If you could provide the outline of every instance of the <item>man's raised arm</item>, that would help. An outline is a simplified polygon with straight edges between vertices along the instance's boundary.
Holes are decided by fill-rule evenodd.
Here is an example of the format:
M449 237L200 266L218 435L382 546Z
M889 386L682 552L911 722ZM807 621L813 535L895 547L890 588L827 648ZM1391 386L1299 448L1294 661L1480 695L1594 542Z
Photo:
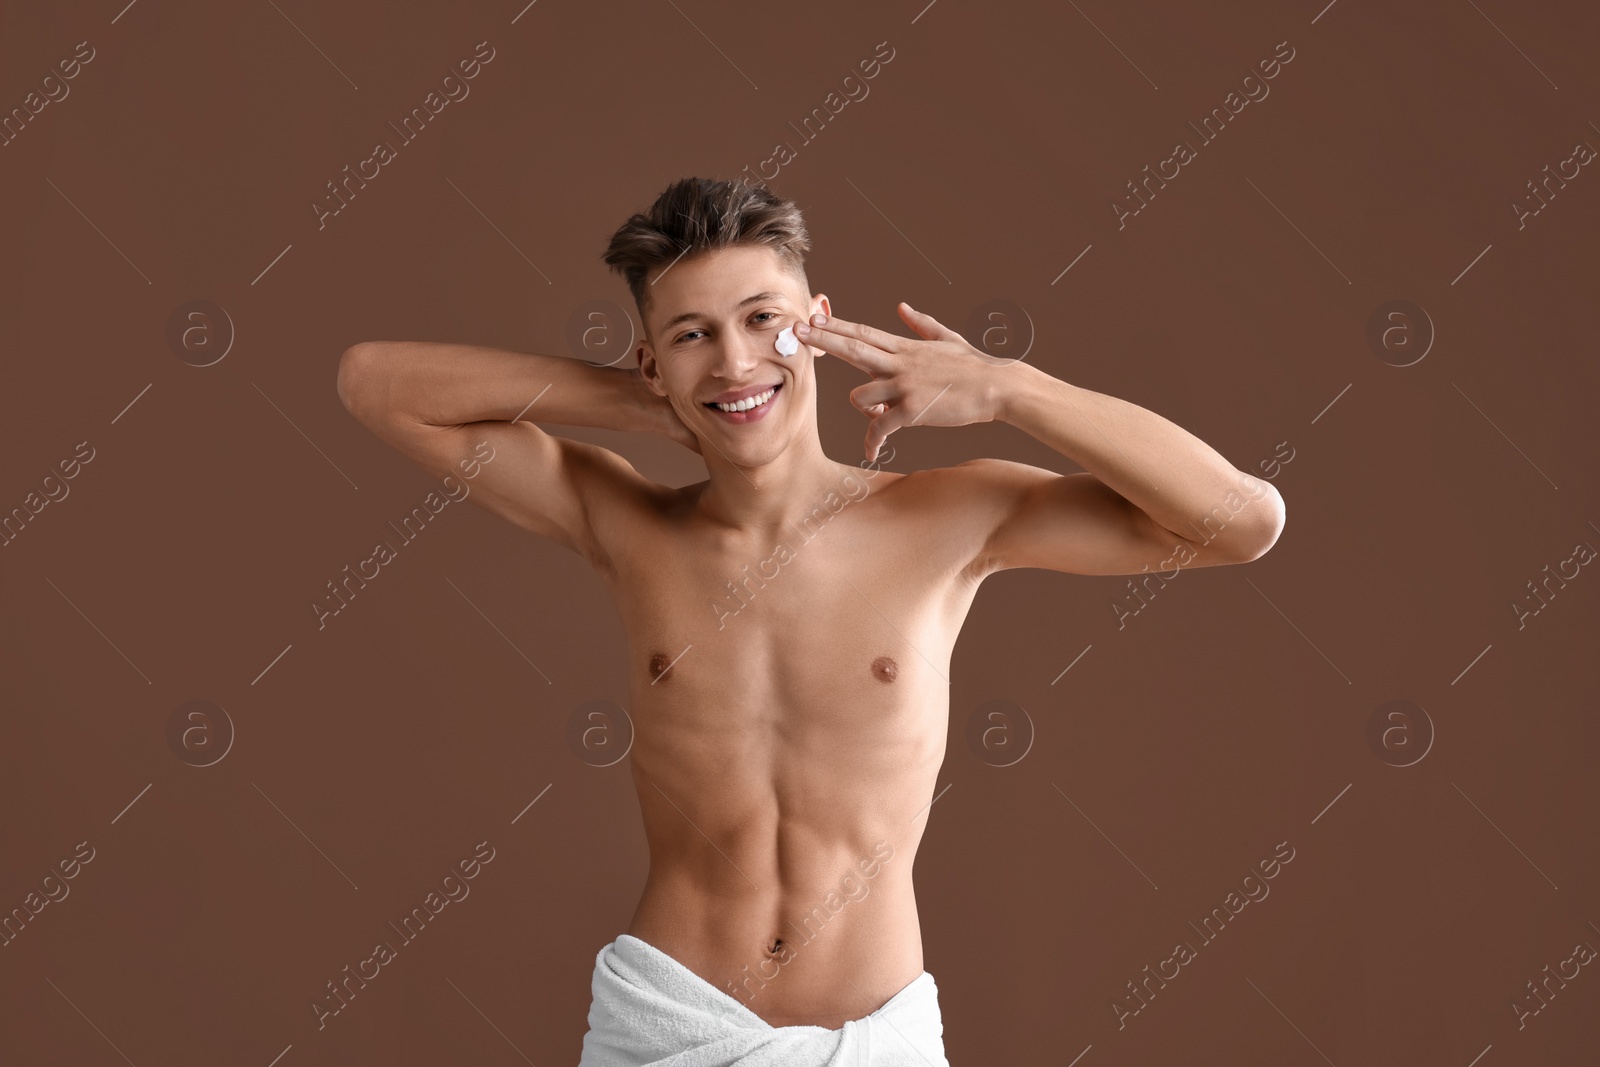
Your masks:
M1237 469L1204 441L1163 417L1138 405L1063 382L1030 364L994 361L938 321L901 303L900 316L920 336L912 340L838 318L797 325L796 336L872 375L874 380L851 391L851 402L870 418L865 451L872 457L888 435L907 425L955 426L1004 420L1082 466L1085 473L1060 474L1012 461L985 459L960 464L963 508L980 532L973 559L979 574L1020 566L1088 574L1117 574L1244 562L1258 558L1275 543L1285 524L1285 503L1272 485Z
M486 441L494 457L477 468L472 497L492 512L598 562L603 555L587 520L593 492L622 479L639 477L625 460L606 449L547 434L532 421L618 430L658 432L693 449L697 443L667 402L646 387L636 370L597 367L575 359L462 344L387 341L358 343L343 352L336 379L339 398L352 415L376 435L434 475L460 474L456 467Z

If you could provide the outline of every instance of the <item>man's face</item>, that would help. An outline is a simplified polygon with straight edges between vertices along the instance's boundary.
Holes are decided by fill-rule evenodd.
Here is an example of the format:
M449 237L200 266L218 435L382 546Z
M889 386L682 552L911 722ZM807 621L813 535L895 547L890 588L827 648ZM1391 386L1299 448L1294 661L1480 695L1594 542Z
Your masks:
M776 458L799 431L815 432L814 349L803 344L793 356L784 357L773 346L778 333L817 312L832 314L826 296L807 297L797 279L783 268L777 252L765 246L743 246L690 256L654 274L646 320L646 336L637 349L641 372L656 393L668 397L684 424L728 459L744 466L760 466ZM762 404L740 411L729 411L717 404L767 396Z

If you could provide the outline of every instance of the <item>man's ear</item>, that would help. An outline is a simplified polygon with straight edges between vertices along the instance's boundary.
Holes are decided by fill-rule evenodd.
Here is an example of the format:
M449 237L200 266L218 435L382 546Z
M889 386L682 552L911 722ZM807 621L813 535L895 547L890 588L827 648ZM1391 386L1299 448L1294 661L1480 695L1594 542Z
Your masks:
M641 376L649 388L658 395L665 397L666 392L659 382L659 369L652 349L648 341L641 340L635 351L636 358Z
M813 296L810 310L806 316L809 322L810 316L819 312L831 319L833 315L829 298L824 293L818 293ZM821 350L808 345L811 353L814 358L822 354Z

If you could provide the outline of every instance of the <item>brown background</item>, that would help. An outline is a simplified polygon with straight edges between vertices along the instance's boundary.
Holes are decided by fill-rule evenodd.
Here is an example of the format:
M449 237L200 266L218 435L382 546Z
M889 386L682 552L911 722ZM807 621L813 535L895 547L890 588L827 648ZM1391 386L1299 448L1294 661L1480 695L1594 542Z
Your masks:
M1575 1064L1597 1061L1600 977L1590 965L1520 1030L1511 1003L1583 941L1600 947L1594 727L1599 579L1588 566L1519 631L1513 604L1530 582L1600 537L1594 466L1597 175L1588 166L1520 230L1512 203L1581 141L1600 146L1593 5L1493 3L1141 5L598 3L344 4L9 4L0 41L0 104L9 111L84 39L97 55L0 155L5 371L0 506L9 513L83 440L96 456L0 555L3 577L0 912L17 908L82 840L96 855L0 954L0 1063L35 1064L574 1063L597 950L626 927L647 861L626 765L590 767L566 741L573 710L589 699L625 700L622 632L599 582L565 554L472 507L452 505L320 632L309 604L437 485L357 425L335 397L337 355L361 339L455 340L566 354L572 313L589 300L629 301L597 258L613 228L678 176L731 177L794 144L772 187L802 204L816 241L809 274L842 316L905 332L892 309L903 298L961 330L987 300L1017 304L1037 330L1028 360L1060 378L1139 403L1191 429L1244 470L1293 449L1275 477L1290 518L1273 552L1247 567L1183 572L1120 631L1112 607L1127 579L1013 570L986 583L954 656L949 750L917 869L927 968L938 978L952 1063ZM311 1003L482 840L497 851L471 888L319 1032ZM496 50L470 88L320 231L310 203L483 40ZM1270 887L1121 1030L1111 1005L1282 841L1296 850ZM890 469L909 470L990 454L1070 472L1074 464L1007 426L900 431ZM168 318L195 298L224 307L237 335L222 361L196 368L167 342ZM1025 708L1035 736L1022 761L998 768L965 742L968 719L992 699ZM175 708L193 698L220 704L237 734L222 761L195 768L167 738ZM836 458L858 457L865 422L845 401L860 373L823 363L822 440ZM1368 344L1368 320L1392 299L1419 304L1436 335L1419 363ZM1212 145L1189 130L1283 40L1296 55ZM703 477L699 458L658 438L578 430L673 485ZM791 128L886 40L895 57L809 145ZM1181 138L1199 155L1120 231L1110 204ZM1391 698L1425 708L1394 741L1369 745L1368 719ZM1414 311L1402 330L1419 352L1430 329Z

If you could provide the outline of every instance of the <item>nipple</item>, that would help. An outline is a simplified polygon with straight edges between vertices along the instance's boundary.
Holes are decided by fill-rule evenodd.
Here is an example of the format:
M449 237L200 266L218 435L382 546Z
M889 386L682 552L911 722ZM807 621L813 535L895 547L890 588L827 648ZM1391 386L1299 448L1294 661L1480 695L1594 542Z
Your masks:
M780 331L775 340L774 345L779 354L786 357L794 355L799 349L799 342L793 333L793 327L789 326Z
M878 680L887 684L894 681L898 673L898 665L890 656L881 656L874 660L871 666L872 673Z
M671 667L671 661L664 653L658 652L651 657L649 668L652 680L659 680L664 673Z

